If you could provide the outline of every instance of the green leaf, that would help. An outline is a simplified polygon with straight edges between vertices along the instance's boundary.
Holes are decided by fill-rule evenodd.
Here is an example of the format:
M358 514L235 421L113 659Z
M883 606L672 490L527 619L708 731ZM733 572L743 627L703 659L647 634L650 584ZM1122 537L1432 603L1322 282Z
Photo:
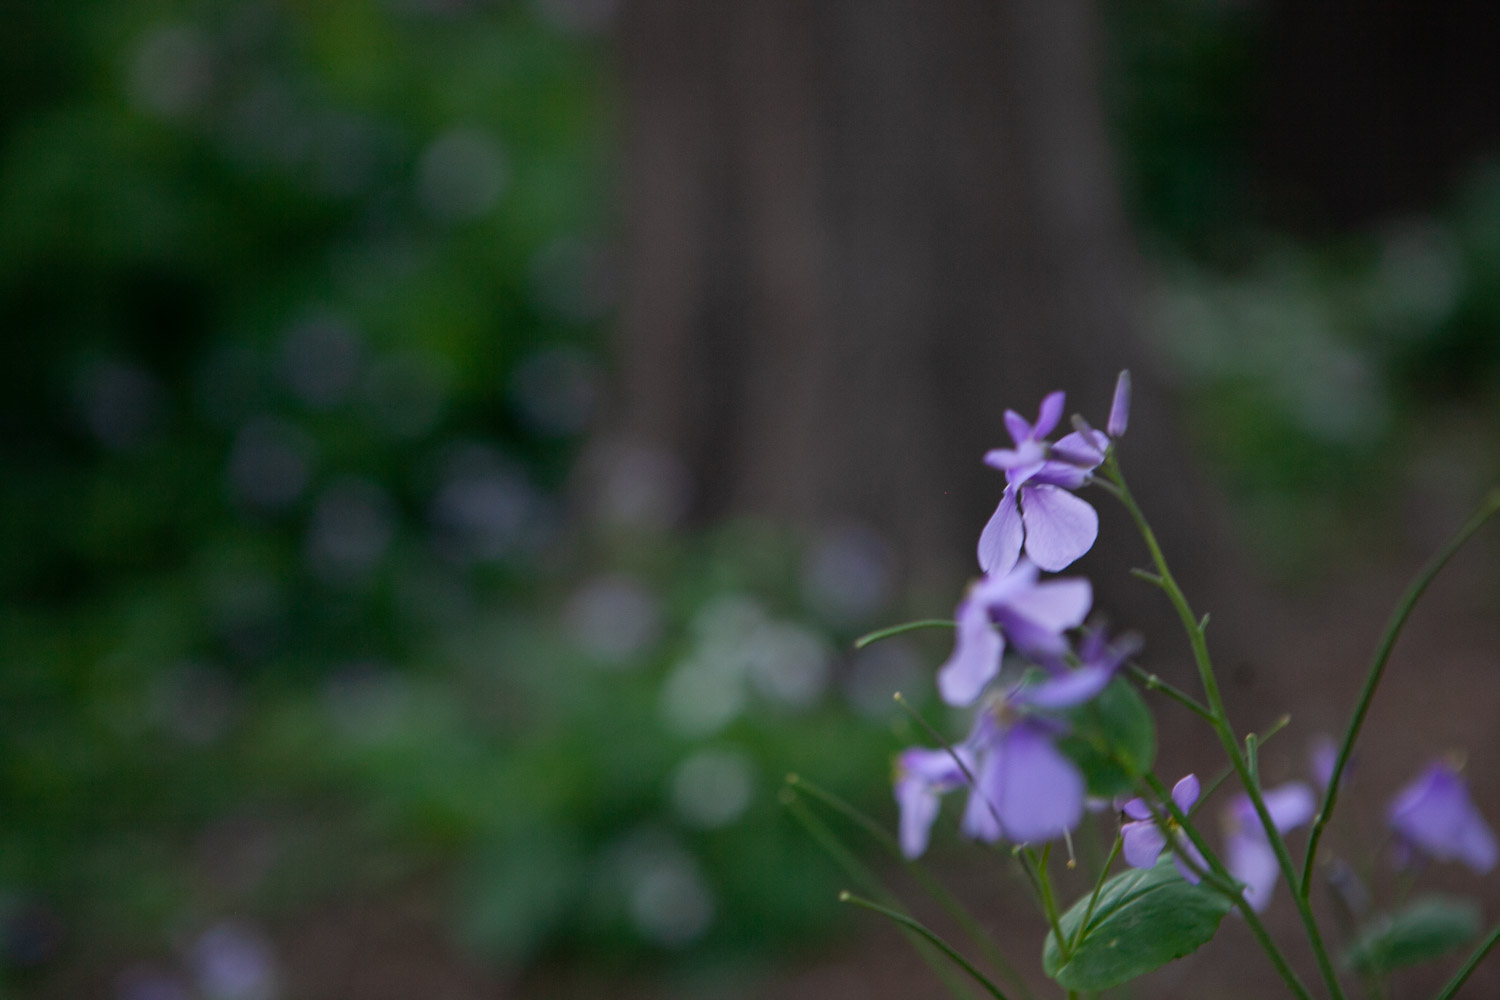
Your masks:
M1204 886L1187 883L1176 869L1168 852L1150 869L1129 869L1106 882L1078 948L1065 963L1054 935L1050 931L1044 945L1043 962L1045 972L1068 990L1098 991L1122 984L1196 950L1212 938L1232 902L1223 894ZM1074 938L1089 904L1086 896L1060 918L1060 925L1069 942Z
M1379 915L1364 926L1344 956L1346 966L1364 972L1379 974L1401 967L1417 964L1436 958L1465 944L1479 933L1481 925L1480 907L1475 901L1435 895L1420 898L1396 913Z
M1059 748L1084 772L1089 796L1109 798L1133 791L1137 779L1150 770L1156 753L1156 737L1153 717L1143 698L1125 678L1117 677L1098 697L1067 714L1073 728L1068 737L1059 742Z

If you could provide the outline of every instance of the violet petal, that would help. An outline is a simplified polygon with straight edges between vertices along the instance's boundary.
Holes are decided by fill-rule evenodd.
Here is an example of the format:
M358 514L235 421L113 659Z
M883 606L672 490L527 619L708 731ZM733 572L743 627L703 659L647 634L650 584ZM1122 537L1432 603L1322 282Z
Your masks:
M1098 518L1094 508L1085 501L1060 488L1043 484L1027 486L1021 499L1021 514L1024 527L1024 550L1040 569L1054 572L1062 570L1088 552L1096 540L1098 532Z
M1007 487L996 510L983 529L978 544L978 558L981 569L988 574L1003 574L1009 572L1015 565L1022 549L1023 529L1017 502L1015 487Z
M1166 837L1153 820L1147 819L1124 824L1121 829L1123 852L1126 862L1134 868L1150 868L1154 866L1167 843Z
M1060 421L1065 407L1065 393L1059 390L1048 394L1041 402L1037 421L1032 430L1032 436L1036 439L1043 439L1054 430Z
M960 604L955 613L957 625L954 650L937 673L937 684L940 695L947 704L957 706L972 705L987 684L998 674L1005 643L999 631L991 624L988 612L972 595Z
M1078 768L1055 747L1049 734L1023 721L1010 729L1003 738L1003 750L997 755L998 787L992 797L1007 837L1018 842L1038 842L1053 839L1076 827L1083 817L1084 779Z
M1196 775L1190 773L1178 781L1172 789L1171 796L1174 803L1182 813L1187 814L1198 800L1200 793L1200 783Z

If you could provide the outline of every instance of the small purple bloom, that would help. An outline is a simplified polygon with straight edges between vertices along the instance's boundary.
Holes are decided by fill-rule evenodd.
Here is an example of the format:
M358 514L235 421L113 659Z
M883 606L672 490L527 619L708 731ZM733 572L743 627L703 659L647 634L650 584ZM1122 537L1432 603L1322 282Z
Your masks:
M960 826L965 835L990 842L1007 839L1020 843L1050 840L1078 826L1085 811L1085 779L1076 766L1055 747L1055 740L1066 728L1056 720L1028 713L1027 694L1046 687L1047 682L1032 688L1018 687L993 697L978 714L971 734L950 754L947 750L908 749L897 758L894 793L900 809L900 844L904 855L914 859L926 849L931 826L938 813L940 796L974 779ZM1056 695L1047 699L1047 708L1078 703Z
M959 760L972 771L974 763L967 748L959 747L952 754L944 749L909 748L897 756L895 767L894 793L900 811L899 840L903 855L909 859L915 859L925 852L929 839L931 827L937 816L940 806L940 796L967 783Z
M1127 431L1132 392L1131 378L1128 370L1122 370L1119 375L1113 397L1107 425L1107 434L1112 439L1120 439Z
M1388 823L1405 845L1438 860L1459 860L1480 874L1492 871L1500 855L1495 835L1471 801L1465 781L1456 769L1445 760L1433 763L1415 780L1399 792L1390 805L1387 816Z
M1053 392L1043 400L1034 426L1010 409L1004 414L1015 448L992 450L985 455L985 463L1006 473L1007 486L999 505L981 534L978 546L979 565L987 574L1003 574L1016 564L1023 550L1037 566L1048 571L1061 570L1089 551L1098 535L1098 517L1092 506L1068 492L1087 483L1091 470L1101 462L1109 439L1096 431L1072 433L1051 445L1044 439L1058 424L1066 401L1063 392Z
M1249 796L1239 795L1227 808L1223 817L1226 834L1226 868L1235 879L1245 885L1244 897L1256 912L1262 912L1269 903L1280 872L1278 861ZM1291 782L1263 792L1266 808L1278 832L1285 833L1309 821L1318 807L1312 790L1303 782Z
M1053 744L1062 729L1055 722L1032 716L1014 716L1012 703L1002 696L981 712L967 744L978 758L978 770L960 826L966 835L989 842L1006 839L1019 843L1047 841L1063 835L1081 823L1084 812L1085 779L1076 766Z
M1038 656L1056 658L1067 650L1066 630L1079 626L1087 615L1092 602L1091 584L1085 579L1060 579L1039 583L1037 568L1024 560L1005 575L987 575L976 582L955 611L957 630L954 651L939 670L937 680L939 692L946 703L960 707L975 702L986 685L998 675L1007 638L1023 651Z
M1149 806L1144 799L1136 798L1123 803L1122 810L1132 821L1122 825L1123 854L1128 864L1138 868L1153 868L1162 852L1170 844L1174 852L1173 860L1183 878L1194 885L1200 881L1199 871L1207 870L1207 862L1173 817L1164 813L1165 831L1156 821ZM1195 774L1188 774L1174 785L1171 795L1173 802L1185 816L1200 796L1200 783Z

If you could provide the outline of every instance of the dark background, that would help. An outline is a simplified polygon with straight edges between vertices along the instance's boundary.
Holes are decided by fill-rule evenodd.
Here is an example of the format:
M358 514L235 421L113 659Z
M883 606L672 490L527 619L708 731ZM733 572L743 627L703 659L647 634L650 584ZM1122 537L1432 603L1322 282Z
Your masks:
M1500 17L1486 4L829 0L702 3L680 0L32 3L0 3L0 848L0 985L13 996L130 998L913 995L937 988L894 936L832 903L845 878L776 804L784 773L805 773L889 821L888 756L917 737L889 703L898 687L925 706L944 637L918 636L851 654L850 640L871 627L950 611L1002 483L977 459L1001 440L1004 408L1028 413L1054 387L1098 423L1119 368L1134 370L1138 402L1121 458L1210 632L1239 727L1294 717L1265 753L1267 782L1304 777L1312 737L1340 728L1381 623L1407 578L1500 477ZM1333 846L1373 865L1378 897L1395 891L1380 855L1383 802L1432 756L1464 750L1480 810L1498 817L1496 538L1482 535L1433 590L1393 661ZM1144 629L1150 668L1190 684L1186 652L1156 594L1124 571L1146 558L1124 518L1096 493L1104 530L1083 568L1115 623ZM1012 879L940 836L936 856L1028 970L1043 932ZM1271 995L1243 928L1229 925L1212 947L1151 981L1162 995ZM1161 774L1212 770L1211 745L1163 705ZM1436 885L1500 895L1442 865ZM1294 940L1285 898L1271 912L1273 932Z

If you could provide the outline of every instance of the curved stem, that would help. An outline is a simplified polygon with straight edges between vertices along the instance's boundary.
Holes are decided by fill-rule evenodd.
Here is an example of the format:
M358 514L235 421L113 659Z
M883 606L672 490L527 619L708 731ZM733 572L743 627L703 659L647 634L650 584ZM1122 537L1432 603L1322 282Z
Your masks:
M1112 865L1122 850L1123 838L1117 835L1107 858L1101 868L1081 921L1079 923L1069 949L1076 952L1081 943L1095 910Z
M1335 805L1342 776L1390 656L1407 620L1426 589L1451 558L1488 519L1500 511L1500 488L1490 492L1485 501L1455 535L1422 569L1409 585L1388 623L1366 677L1327 784L1322 803L1312 825L1299 891L1303 900L1308 897L1317 848Z
M812 838L847 875L872 895L892 904L897 903L897 898L872 871L851 852L836 835L803 804L791 787L785 787L779 796L783 804ZM967 992L953 976L952 972L933 951L933 944L911 929L903 927L901 931L918 955L952 996L960 1000L967 996Z
M1031 849L1024 849L1018 856L1022 861L1024 866L1031 871L1034 883L1041 898L1044 911L1056 940L1065 964L1071 957L1070 941L1062 934L1059 915L1056 905L1047 865L1050 854L1050 842L1045 848L1040 860Z
M1476 968L1500 940L1500 926L1496 926L1465 963L1433 1000L1451 1000Z
M951 619L922 619L898 624L873 631L861 636L854 641L853 648L859 650L873 643L908 632L918 630L930 628L954 628L957 624Z
M819 801L852 822L878 843L896 860L902 864L922 888L963 931L970 940L999 971L1008 982L1025 996L1033 996L1029 986L1010 961L983 930L971 912L928 871L921 862L908 858L903 854L895 837L870 816L846 800L799 775L793 774L787 777L787 784Z
M1166 788L1154 774L1147 774L1143 780L1198 850L1209 867L1207 871L1200 871L1190 858L1182 857L1183 862L1201 876L1210 887L1225 895L1240 912L1252 934L1265 952L1275 968L1292 991L1301 1000L1313 1000L1312 996L1290 965L1245 897L1241 886L1234 880L1210 846L1188 816L1178 807ZM1147 804L1156 822L1164 827L1164 818L1148 797Z
M1299 891L1299 881L1284 839L1271 818L1258 784L1251 773L1228 718L1207 647L1204 622L1195 615L1185 595L1171 573L1158 541L1130 491L1112 451L1103 467L1116 495L1132 517L1149 550L1163 590L1176 611L1188 637L1215 732L1253 806L1275 855L1281 872L1287 882L1324 981L1334 1000L1346 999L1306 896Z
M965 971L996 1000L1007 1000L1004 994L974 966L950 945L918 921L900 912L845 891L839 894L840 901L858 906L880 914L924 938Z
M1202 719L1212 724L1214 720L1211 712L1193 697L1180 689L1161 679L1158 675L1149 672L1134 664L1130 664L1126 667L1130 674L1148 690L1159 691L1174 701L1191 711Z

